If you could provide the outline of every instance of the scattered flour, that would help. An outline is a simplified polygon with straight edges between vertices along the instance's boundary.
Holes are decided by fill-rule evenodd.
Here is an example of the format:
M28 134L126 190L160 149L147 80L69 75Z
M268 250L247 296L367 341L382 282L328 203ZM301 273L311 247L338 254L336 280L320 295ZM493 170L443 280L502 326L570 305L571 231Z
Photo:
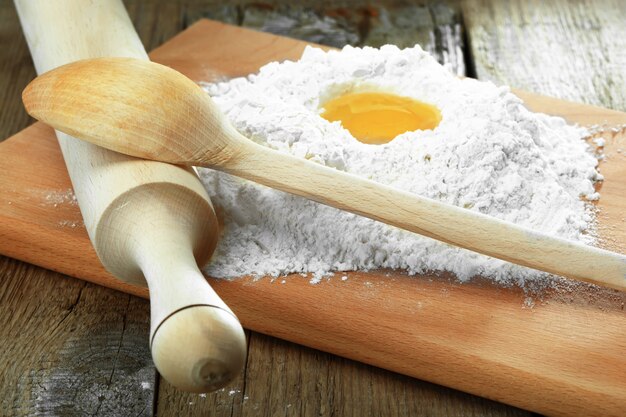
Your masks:
M77 205L78 202L72 188L67 189L62 191L53 190L53 191L46 192L41 195L42 199L41 205L51 205L55 207L64 204Z
M260 144L340 170L352 173L417 194L486 214L557 236L586 243L593 243L593 213L581 198L598 199L592 182L603 179L596 169L597 162L583 138L590 133L583 128L567 125L563 119L529 112L508 88L470 79L457 79L418 47L401 50L390 45L380 49L347 47L340 51L325 52L308 47L299 62L269 63L258 74L221 83L205 85L205 89L241 132ZM402 269L412 274L428 271L451 271L462 281L480 274L502 282L519 283L541 276L539 272L451 246L364 218L208 169L198 170L215 205L223 209L224 232L212 261L205 270L213 276L228 278L252 274L276 276L289 273L312 273L315 281L331 272L380 268ZM436 105L442 112L442 121L435 130L406 132L386 145L367 145L356 140L337 122L331 123L319 116L322 102L339 94L373 88L393 92Z

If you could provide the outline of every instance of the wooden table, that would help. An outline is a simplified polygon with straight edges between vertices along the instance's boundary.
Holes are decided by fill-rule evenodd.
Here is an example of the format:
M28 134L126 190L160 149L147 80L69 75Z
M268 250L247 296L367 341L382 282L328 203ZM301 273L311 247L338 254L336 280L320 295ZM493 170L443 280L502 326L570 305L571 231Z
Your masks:
M529 412L326 354L255 333L248 333L249 355L246 369L233 385L209 396L180 393L157 375L148 350L148 302L4 257L0 261L0 415L102 416L155 415L289 415L529 416ZM466 1L367 7L358 1L326 1L316 9L268 5L222 4L215 0L174 2L127 0L128 10L148 51L203 16L336 46L391 43L407 46L419 42L458 73L508 84L530 91L626 111L626 76L625 29L626 3L618 1ZM0 138L6 138L31 123L21 107L20 92L35 73L11 1L0 0Z

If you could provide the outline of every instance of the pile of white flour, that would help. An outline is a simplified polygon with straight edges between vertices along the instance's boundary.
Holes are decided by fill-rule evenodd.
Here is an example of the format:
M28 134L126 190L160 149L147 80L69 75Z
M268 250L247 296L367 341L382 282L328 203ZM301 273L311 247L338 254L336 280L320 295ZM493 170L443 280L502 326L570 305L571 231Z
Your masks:
M581 198L597 199L592 182L601 179L596 160L583 138L589 134L585 129L568 125L562 119L529 112L508 88L470 79L459 80L418 47L401 50L390 45L380 49L347 47L340 51L325 52L309 47L298 62L271 63L263 67L258 74L205 86L208 93L242 133L260 144L411 192L489 215L571 240L592 243L593 214ZM214 203L224 215L224 231L214 257L205 271L212 276L229 278L247 275L278 275L290 273L312 273L317 279L331 272L383 268L402 269L412 274L428 271L452 271L461 281L480 275L507 282L520 282L539 276L538 272L445 244L367 219L211 170L199 169L200 175ZM372 87L436 105L442 112L442 121L435 130L406 132L385 145L367 145L356 140L337 122L332 123L320 117L322 102L343 93Z

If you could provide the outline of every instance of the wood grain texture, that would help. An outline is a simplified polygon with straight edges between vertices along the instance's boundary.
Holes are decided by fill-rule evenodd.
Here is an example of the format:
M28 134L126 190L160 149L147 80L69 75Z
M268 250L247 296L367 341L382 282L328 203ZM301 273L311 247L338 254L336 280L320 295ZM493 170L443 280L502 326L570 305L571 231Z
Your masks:
M204 396L191 394L180 395L166 382L159 386L158 416L181 416L200 417L209 414L216 417L260 417L281 415L295 417L338 416L352 417L371 416L455 417L530 416L528 412L456 391L451 390L377 368L331 355L257 333L250 341L248 363L245 373L231 385L216 393Z
M458 12L455 8L441 2L435 2L428 4L405 4L392 8L380 8L374 9L369 24L370 28L364 38L363 45L379 47L385 44L393 44L401 48L413 47L416 43L431 54L441 63L445 65L454 73L460 76L466 75L463 34Z
M523 0L508 1L466 0L462 5L476 72L478 78L515 86L521 89L569 100L601 106L626 112L626 72L624 68L626 53L623 40L626 36L624 21L626 14L626 2L619 0L586 0L574 1L562 0L545 2L540 0L527 1Z
M355 46L372 46L377 47L388 43L403 47L413 46L418 43L441 63L447 66L457 75L465 75L465 59L463 34L459 10L454 1L436 1L418 5L405 2L389 4L368 4L362 1L330 1L326 2L304 1L288 4L276 0L259 3L252 1L244 1L237 4L198 4L194 3L183 6L185 28L200 18L207 18L332 47L342 47L348 44Z
M0 142L27 126L32 121L26 113L20 103L21 92L28 82L35 77L35 71L31 64L30 53L21 33L21 29L15 9L9 0L0 0L0 7L0 56Z
M38 415L42 416L81 415L107 416L114 415L151 416L154 401L155 373L147 343L149 317L147 301L91 284L80 282L49 271L4 257L0 257L0 329L1 335L0 356L5 362L0 369L0 386L4 387L0 399L1 415L14 416Z
M251 4L244 7L242 11L242 25L249 28L271 33L290 37L314 43L337 47L348 45L357 46L360 42L359 23L357 19L348 19L341 15L329 16L319 13L311 8L307 8L297 5L283 5L273 8L264 7L259 5ZM358 15L354 12L351 16Z
M355 273L345 282L332 279L312 287L306 278L290 276L284 285L268 280L212 281L248 328L384 367L552 415L574 415L581 412L621 416L626 406L626 382L620 370L624 368L626 316L623 310L624 294L587 287L544 292L536 295L534 308L524 308L530 304L526 294L518 290L495 287L487 282L478 281L463 285L439 277L417 280L395 273L363 274ZM236 34L249 33L233 27L204 23L195 26L154 53L155 60L177 61L176 67L189 74L206 74L204 69L185 69L198 67L191 62L206 62L211 53L221 58L217 63L217 74L227 75L228 68L219 66L225 62L241 62L231 70L233 75L253 66L252 55L262 62L289 56L272 54L285 53L298 54L304 45L258 33L252 38L238 39ZM201 43L205 38L225 48L218 54L206 47L190 48L189 42ZM625 139L617 133L607 144L606 149L610 154ZM621 173L626 165L611 159L603 165ZM604 201L620 200L603 187ZM620 181L606 170L606 185ZM623 231L612 230L617 242L624 241ZM363 319L373 311L379 311L378 320ZM197 52L175 58L184 49ZM577 107L579 112L586 113L585 107ZM399 340L390 339L394 335L401 335ZM228 54L242 54L240 59Z

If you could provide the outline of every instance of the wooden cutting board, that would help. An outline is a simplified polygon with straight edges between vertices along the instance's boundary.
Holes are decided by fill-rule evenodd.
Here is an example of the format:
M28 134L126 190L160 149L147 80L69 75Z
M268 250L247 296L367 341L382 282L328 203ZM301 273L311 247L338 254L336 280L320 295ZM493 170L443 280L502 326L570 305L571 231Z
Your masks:
M313 286L300 274L284 278L255 280L247 276L235 281L209 280L246 327L253 330L548 415L598 415L623 417L626 413L626 294L582 284L526 293L518 288L503 288L481 278L461 285L448 275L409 277L399 271L350 272L346 281L333 277ZM53 131L39 122L0 144L0 253L44 267L146 298L148 289L119 282L102 268L88 240ZM201 21L150 54L153 60L173 67L199 82L247 75L271 60L298 59L306 43L209 21ZM573 123L606 125L606 158L600 169L607 179L601 187L602 198L598 204L600 231L604 246L624 253L626 238L626 132L612 128L626 124L626 114L519 92L531 109L563 116Z

